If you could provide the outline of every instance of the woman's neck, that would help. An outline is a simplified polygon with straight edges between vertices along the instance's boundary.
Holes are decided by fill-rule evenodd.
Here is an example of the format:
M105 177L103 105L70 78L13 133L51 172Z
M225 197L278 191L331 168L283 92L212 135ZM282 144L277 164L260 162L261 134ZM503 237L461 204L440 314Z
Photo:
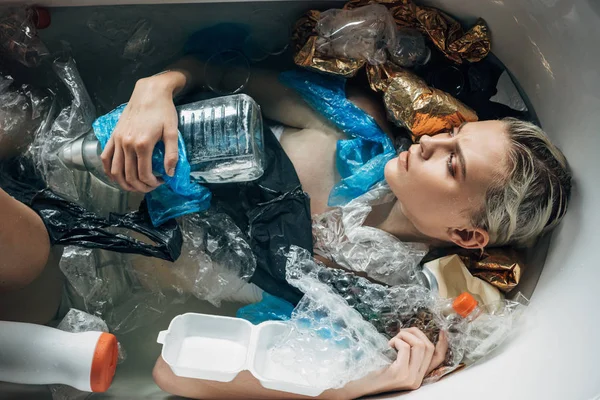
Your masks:
M418 231L414 225L406 216L402 211L400 202L395 200L392 202L373 206L371 211L365 221L364 225L375 227L385 231L395 236L400 240L404 242L415 242L432 243L438 241L431 238Z

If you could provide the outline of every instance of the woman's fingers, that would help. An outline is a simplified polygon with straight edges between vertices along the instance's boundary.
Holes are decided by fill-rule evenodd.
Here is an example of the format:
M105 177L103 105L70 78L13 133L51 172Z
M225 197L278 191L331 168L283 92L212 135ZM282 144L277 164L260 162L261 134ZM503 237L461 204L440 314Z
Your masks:
M141 182L152 189L154 189L161 184L157 178L152 171L152 147L148 144L141 144L136 147L137 167L138 177Z
M138 174L138 162L137 155L134 150L128 150L126 149L124 153L125 155L125 178L126 182L138 192L146 193L152 190L153 188L140 181Z
M101 155L101 159L103 166L104 172L110 179L114 181L115 179L112 174L111 171L112 164L115 147L114 140L111 138L106 145L104 150Z
M408 330L401 330L397 336L409 344L411 348L409 366L412 369L419 371L423 363L426 352L426 346L424 342L417 336L413 333Z
M435 351L435 347L426 335L420 330L416 328L408 328L406 331L412 334L421 340L425 348L424 356L423 361L419 370L419 373L425 376L430 365Z
M438 341L435 347L434 353L429 366L426 372L426 376L442 364L445 360L448 349L448 342L446 334L444 331L440 331Z
M125 166L125 160L122 148L119 146L115 145L113 159L111 169L111 175L124 190L130 191L134 191L134 188L128 184L125 178L124 168Z
M173 126L169 126L164 128L163 135L163 140L165 147L165 154L164 165L167 175L172 177L174 175L178 160L179 153L178 152L178 132L176 122Z

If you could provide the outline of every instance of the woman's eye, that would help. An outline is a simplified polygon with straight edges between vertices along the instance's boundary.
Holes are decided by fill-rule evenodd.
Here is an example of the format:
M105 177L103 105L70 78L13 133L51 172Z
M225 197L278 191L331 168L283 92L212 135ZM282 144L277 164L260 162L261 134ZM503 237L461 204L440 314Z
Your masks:
M453 160L455 155L454 153L450 153L450 154L447 161L448 170L451 176L454 177L455 177L455 171L453 163Z

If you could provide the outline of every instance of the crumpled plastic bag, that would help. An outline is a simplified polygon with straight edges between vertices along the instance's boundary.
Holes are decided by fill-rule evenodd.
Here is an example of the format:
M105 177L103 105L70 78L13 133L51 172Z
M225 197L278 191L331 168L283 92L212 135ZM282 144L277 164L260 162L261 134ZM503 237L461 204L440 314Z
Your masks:
M90 248L99 248L118 252L138 254L174 261L180 256L182 243L182 235L176 221L170 221L157 228L153 226L144 210L121 215L111 214L108 219L102 218L93 213L45 188L44 182L27 159L19 159L1 164L0 171L0 186L9 194L35 211L41 218L48 232L51 245L74 245ZM140 233L148 238L153 243L145 243L129 235L117 232L114 228L124 228Z
M385 287L341 270L332 270L313 259L306 250L293 246L288 254L287 275L289 282L304 292L305 296L294 311L290 322L293 329L276 347L275 359L302 375L313 385L325 388L337 388L386 366L395 360L395 352L388 346L388 339L396 335L401 328L418 327L435 344L438 339L440 330L445 330L449 348L444 364L427 377L426 382L433 382L464 364L473 363L500 345L509 335L523 307L521 302L507 300L485 306L482 315L471 323L453 313L447 314L449 300L439 298L427 288L419 285L400 285L392 287Z
M425 246L421 245L402 242L389 233L373 227L363 226L364 222L371 211L374 205L387 203L396 200L386 183L380 183L367 193L353 200L346 205L313 217L313 231L314 253L330 260L344 268L358 273L362 273L379 282L390 285L421 283L418 272L419 262L426 253Z
M391 140L376 123L374 119L347 99L345 92L345 79L337 77L321 75L310 71L295 70L282 73L279 78L284 84L296 90L311 107L320 113L347 135L350 139L338 141L336 152L336 162L337 168L342 178L332 189L328 201L328 206L336 206L345 204L351 200L365 193L375 184L384 180L384 169L387 162L397 155Z
M11 76L0 74L0 159L4 159L17 156L27 148L38 134L48 129L54 115L55 97L53 93L48 90L41 90L28 85L17 86Z
M0 7L0 51L4 56L14 60L28 67L34 67L40 64L42 60L50 54L46 46L37 34L37 29L33 21L33 15L36 11L31 7L14 7Z
M70 307L80 309L105 321L111 332L122 334L150 325L163 315L169 305L182 299L179 295L169 296L161 291L160 283L154 269L139 269L132 266L130 256L122 254L95 249L90 249L68 246L63 253L60 263L60 268L68 281L66 298Z
M349 59L365 60L371 64L381 64L387 60L387 50L395 45L396 39L396 28L393 18L385 6L374 4L352 10L345 10L331 9L320 13L315 29L318 36L316 40L316 52L329 57Z
M169 220L188 214L203 211L210 207L211 194L209 189L190 178L191 167L188 161L184 143L180 132L178 138L178 148L179 156L174 176L168 176L164 168L164 161L165 149L162 141L155 146L152 156L152 169L161 176L165 183L146 195L149 215L154 226L159 226ZM94 132L104 150L126 105L123 104L111 112L98 118L93 124Z
M30 147L29 152L36 163L37 168L42 174L48 186L54 191L73 200L78 200L79 196L73 173L69 168L65 166L58 156L59 149L65 144L89 131L96 114L95 108L78 71L75 60L66 51L56 58L51 66L70 94L70 103L67 107L63 108L53 122L51 128L38 133L34 141Z
M169 268L178 279L180 286L175 288L180 292L187 292L202 300L206 300L219 307L222 300L230 297L245 285L255 272L257 263L247 237L226 214L209 211L205 213L194 214L185 217L180 220L184 238L182 257Z

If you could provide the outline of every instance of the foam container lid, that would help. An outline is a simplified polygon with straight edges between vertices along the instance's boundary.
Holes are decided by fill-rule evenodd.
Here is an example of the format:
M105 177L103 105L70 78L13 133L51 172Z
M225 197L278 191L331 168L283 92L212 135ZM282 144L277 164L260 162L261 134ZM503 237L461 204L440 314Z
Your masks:
M282 364L272 359L270 351L292 327L284 322L269 321L254 325L243 319L195 313L187 313L175 317L171 322L168 329L159 333L157 342L163 344L162 357L176 376L224 382L230 382L243 370L249 370L265 388L309 396L318 396L326 389L310 385L300 374L287 368Z

